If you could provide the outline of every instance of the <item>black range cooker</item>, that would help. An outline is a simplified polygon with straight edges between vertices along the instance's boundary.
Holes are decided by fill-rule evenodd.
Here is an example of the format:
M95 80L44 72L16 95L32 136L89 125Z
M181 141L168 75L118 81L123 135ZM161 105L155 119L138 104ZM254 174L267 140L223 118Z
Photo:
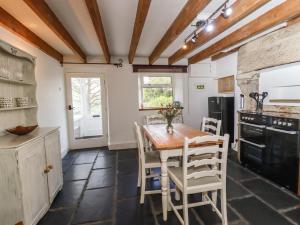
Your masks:
M240 112L240 159L242 164L259 173L273 181L287 188L300 195L300 186L298 190L299 171L300 137L299 133L300 129L300 117L295 116L291 116L291 114L282 115L274 113L265 113L261 114L255 113L250 113Z

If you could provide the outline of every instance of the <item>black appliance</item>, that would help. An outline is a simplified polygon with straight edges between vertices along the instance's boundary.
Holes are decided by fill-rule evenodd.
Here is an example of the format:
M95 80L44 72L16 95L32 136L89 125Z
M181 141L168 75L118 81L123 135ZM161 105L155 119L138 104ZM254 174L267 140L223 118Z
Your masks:
M275 182L287 188L296 193L298 192L299 163L300 145L300 137L299 133L300 129L300 118L286 118L281 115L262 113L263 114L253 113L241 113L240 118L240 157L242 164Z
M299 120L290 118L272 117L272 125L266 128L266 149L264 171L264 175L272 180L289 189L294 192L298 192L298 183L300 143L300 139L299 130L300 132Z
M262 172L264 160L264 156L266 145L266 128L270 122L269 117L258 114L247 114L243 113L240 117L240 141L241 153L240 155L242 163L255 170L258 172Z
M221 133L222 135L226 133L230 135L230 143L232 143L234 139L234 97L209 97L208 100L208 109L209 117L214 118L220 120L222 120Z

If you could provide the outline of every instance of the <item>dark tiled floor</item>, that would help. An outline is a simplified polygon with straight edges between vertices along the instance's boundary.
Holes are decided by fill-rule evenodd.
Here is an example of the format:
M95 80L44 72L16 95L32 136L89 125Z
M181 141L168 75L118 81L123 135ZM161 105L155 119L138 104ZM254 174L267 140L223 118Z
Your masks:
M146 199L144 205L139 205L139 192L136 186L138 163L136 150L109 151L105 148L77 151L71 151L63 160L64 184L63 189L55 199L49 211L40 222L39 225L121 225L179 225L180 223L173 213L169 211L167 223L162 221L161 206L161 198L159 194ZM234 153L229 154L227 186L228 210L229 225L293 225L300 224L300 199L293 194L265 180L258 175L240 166L237 161ZM213 225L221 224L220 220L209 206L204 206L189 210L190 224ZM160 184L159 179L148 183L150 187L159 188ZM190 200L197 199L201 196L192 196Z

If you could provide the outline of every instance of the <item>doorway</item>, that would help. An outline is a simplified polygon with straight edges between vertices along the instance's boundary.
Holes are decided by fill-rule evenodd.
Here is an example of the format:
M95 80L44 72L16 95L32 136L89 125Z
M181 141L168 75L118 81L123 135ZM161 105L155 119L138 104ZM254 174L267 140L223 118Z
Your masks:
M70 149L78 149L98 147L107 146L107 133L106 90L104 77L100 74L88 73L66 73L67 108Z

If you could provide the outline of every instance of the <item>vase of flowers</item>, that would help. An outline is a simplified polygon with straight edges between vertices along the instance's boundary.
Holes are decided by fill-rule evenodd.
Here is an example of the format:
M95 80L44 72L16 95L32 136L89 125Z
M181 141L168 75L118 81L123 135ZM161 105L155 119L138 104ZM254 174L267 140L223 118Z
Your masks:
M166 129L169 134L173 134L173 127L172 122L175 117L181 114L181 108L177 107L173 104L170 104L160 109L158 113L160 114L166 119L167 123Z

